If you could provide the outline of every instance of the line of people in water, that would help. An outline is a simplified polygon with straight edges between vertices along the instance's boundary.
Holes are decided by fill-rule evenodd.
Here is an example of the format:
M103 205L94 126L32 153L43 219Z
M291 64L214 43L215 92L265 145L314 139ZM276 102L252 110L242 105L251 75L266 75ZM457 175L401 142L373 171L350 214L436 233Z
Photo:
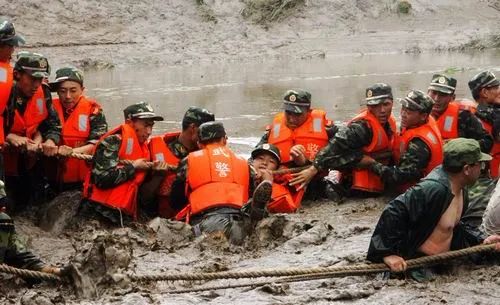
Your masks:
M118 224L137 219L142 215L163 217L190 223L195 234L222 234L235 244L241 244L257 222L270 213L292 213L299 209L303 200L324 198L339 201L348 196L374 196L390 192L401 193L387 205L375 229L368 251L368 260L383 261L395 272L406 269L405 259L435 254L484 242L499 242L499 235L486 236L479 225L471 226L461 221L468 208L468 188L482 175L496 180L500 161L500 121L497 113L500 108L500 82L491 71L482 71L467 82L475 102L455 100L456 79L444 74L434 74L426 92L412 89L401 100L401 119L399 131L392 111L394 98L389 84L377 83L367 88L364 99L366 106L344 126L336 125L328 119L325 111L313 107L310 93L302 89L288 90L283 97L283 111L276 115L247 161L227 147L228 136L224 127L209 110L192 106L184 113L181 130L152 136L154 123L163 120L147 102L139 102L124 108L124 123L109 130L100 103L84 95L84 73L75 67L63 67L57 70L53 81L49 81L50 67L46 56L31 52L18 52L14 67L10 63L14 49L25 42L9 21L0 22L0 144L2 148L1 173L7 193L1 201L10 213L21 211L26 205L46 200L50 193L82 188L82 201L78 211L83 215L105 219ZM12 221L2 210L0 221L1 245L0 262L12 262L16 252ZM300 172L275 175L277 168L305 167ZM72 158L76 153L93 155L91 162ZM31 267L27 261L15 260L17 266ZM329 180L329 173L335 173L335 181Z

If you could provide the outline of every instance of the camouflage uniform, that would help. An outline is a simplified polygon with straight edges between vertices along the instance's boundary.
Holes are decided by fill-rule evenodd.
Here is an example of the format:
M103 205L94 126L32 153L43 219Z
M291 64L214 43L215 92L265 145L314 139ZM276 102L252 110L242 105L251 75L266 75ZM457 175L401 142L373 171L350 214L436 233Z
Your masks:
M486 88L498 87L500 84L500 82L492 72L488 71L483 71L474 76L468 83L469 87L474 98L479 104L477 108L476 116L482 120L492 125L492 136L495 141L500 141L500 106L494 101L484 101L480 100L479 93L481 89Z
M458 116L458 137L475 139L479 142L482 152L489 153L493 144L493 140L491 136L484 128L480 120L468 109L460 109ZM432 90L444 95L454 95L457 82L456 79L443 74L435 74L432 78L431 82L428 88L429 91ZM436 120L439 120L437 116Z
M401 185L410 182L418 181L422 176L422 172L427 166L431 158L431 151L427 144L422 140L418 138L413 138L408 144L406 151L401 156L398 164L394 166L387 166L378 162L371 165L370 169L380 177L386 186ZM434 102L430 97L421 91L416 90L409 92L408 96L401 100L402 107L411 110L415 110L429 114L431 112Z
M191 222L195 234L199 236L202 232L211 233L222 232L232 243L241 244L246 236L248 236L252 227L252 221L259 220L266 215L265 208L260 209L256 209L252 202L251 198L248 203L239 210L234 208L226 207L214 208L197 215L191 216ZM188 204L188 198L186 194L186 187L188 171L189 170L186 157L178 165L177 175L172 186L171 199L174 209L181 210ZM202 142L208 142L219 139L226 135L223 125L219 122L209 122L201 125L199 132L199 140ZM249 166L250 176L248 194L254 194L256 187L255 171ZM268 198L266 204L270 199L270 192Z

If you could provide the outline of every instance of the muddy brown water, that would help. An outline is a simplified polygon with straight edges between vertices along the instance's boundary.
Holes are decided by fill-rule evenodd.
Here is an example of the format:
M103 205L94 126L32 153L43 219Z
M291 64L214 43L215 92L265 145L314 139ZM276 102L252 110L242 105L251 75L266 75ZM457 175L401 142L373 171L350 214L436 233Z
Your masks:
M246 64L234 63L216 65L181 67L139 67L86 72L87 94L99 100L104 107L110 126L121 123L122 109L127 105L140 100L149 101L166 120L155 125L155 134L179 128L183 112L191 105L203 106L216 113L217 119L222 120L227 128L231 145L242 154L248 154L275 113L280 111L282 94L286 89L298 87L306 89L312 93L314 106L327 110L330 117L340 124L358 111L366 87L375 82L387 82L393 86L395 97L401 97L410 89L426 89L432 74L452 68L458 81L457 97L470 98L466 80L479 71L487 68L499 71L500 50L476 53L398 54L378 54L338 57L314 60L270 61ZM390 197L367 199L353 198L338 206L328 201L306 202L298 214L275 216L263 221L253 237L242 247L229 246L223 241L204 239L190 240L184 229L169 236L140 233L128 235L134 245L132 260L128 268L131 273L143 274L170 271L211 271L284 267L345 265L363 262L373 228L384 205ZM365 304L448 304L496 304L499 298L500 270L498 266L477 266L464 264L428 283L420 284L412 281L398 280L381 281L378 276L363 276L266 286L262 288L243 288L175 295L166 294L170 289L191 287L190 283L184 282L148 284L104 289L97 300L83 300L75 298L68 290L45 285L28 290L20 283L9 285L11 291L0 297L0 303L15 304L328 304L336 303ZM73 256L92 242L94 236L112 231L99 226L94 222L83 222L75 226L69 233L53 234L45 232L34 226L31 218L17 219L19 232L30 236L30 245L45 260L52 263L64 263L68 256ZM235 280L218 280L206 284L232 284ZM115 231L123 241L123 228ZM395 115L399 113L399 105L395 104Z

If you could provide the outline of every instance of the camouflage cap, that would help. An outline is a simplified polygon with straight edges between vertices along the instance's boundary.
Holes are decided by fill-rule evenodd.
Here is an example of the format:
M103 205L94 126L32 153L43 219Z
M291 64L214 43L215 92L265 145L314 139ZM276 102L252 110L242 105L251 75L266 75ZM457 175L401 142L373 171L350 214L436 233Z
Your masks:
M473 164L478 162L489 161L493 158L489 155L481 152L479 143L477 140L465 138L457 138L449 141L444 145L444 154L443 165L450 167L458 167L462 166L466 164Z
M265 143L256 147L251 153L251 158L254 159L259 155L263 153L267 153L271 154L277 161L279 165L281 161L280 155L280 151L278 147L272 144Z
M16 47L18 47L25 44L25 39L21 36L17 34L16 35L15 29L13 23L9 21L4 19L0 19L0 45L8 45Z
M190 106L184 115L183 120L183 125L193 123L197 126L199 126L204 123L214 121L215 119L215 115L209 111L207 109L194 106Z
M78 83L83 86L83 72L80 70L74 67L67 66L59 69L56 72L55 80L49 84L51 89L51 91L56 91L58 88L59 84L60 84L65 81L74 81Z
M163 121L163 117L156 114L153 109L148 103L142 101L140 102L129 106L124 109L124 115L125 119L151 119L155 121Z
M19 52L17 56L17 60L14 67L14 70L23 72L27 73L36 78L42 78L49 77L50 71L50 67L47 59L44 55L37 53L28 52L24 51L25 52Z
M496 77L491 71L482 71L474 76L468 83L468 85L472 94L475 95L480 89L485 88L494 87L500 85L500 82Z
M199 130L199 140L200 142L204 142L221 138L227 135L223 126L222 122L214 121L211 122L207 122L200 125Z
M290 90L286 91L284 95L283 108L286 111L298 114L301 114L308 111L311 105L311 94L305 90L299 89L294 90Z
M402 107L406 108L410 110L417 111L424 113L430 113L434 104L434 100L425 93L419 90L411 90L407 95L407 96L399 100L402 106Z
M431 82L427 90L431 90L439 92L446 94L452 94L454 93L456 89L457 81L456 79L443 74L433 74Z
M382 83L377 83L367 88L365 93L366 99L366 104L369 105L377 105L383 102L387 99L389 99L393 100L392 89L388 84Z

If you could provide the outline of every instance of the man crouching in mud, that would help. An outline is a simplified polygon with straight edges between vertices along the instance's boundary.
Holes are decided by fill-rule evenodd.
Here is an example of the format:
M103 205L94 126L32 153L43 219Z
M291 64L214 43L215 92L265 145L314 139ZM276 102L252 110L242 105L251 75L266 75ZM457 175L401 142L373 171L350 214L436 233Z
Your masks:
M243 158L239 157L226 146L227 138L224 126L219 122L208 122L200 125L199 130L199 142L200 150L191 153L180 162L176 178L173 183L171 197L175 209L183 209L176 218L180 219L185 218L193 227L195 235L206 233L213 235L223 234L232 244L242 244L245 237L249 235L252 228L252 223L261 219L265 216L265 208L271 197L272 187L272 173L267 170L254 171Z
M13 221L5 212L5 205L6 197L4 183L0 179L0 264L5 264L13 267L38 271L60 275L66 274L66 268L61 269L48 265L43 262L35 255L32 252L28 251L21 241L16 233ZM33 284L37 281L30 280L29 282Z
M383 212L372 236L367 255L367 259L373 262L384 262L394 272L401 272L407 270L407 264L405 260L428 255L434 255L483 243L496 243L496 250L500 252L500 235L492 235L488 237L482 232L465 224L461 219L468 206L468 193L466 187L472 185L477 180L486 161L490 161L492 157L481 152L479 143L473 139L458 138L450 141L444 146L444 157L443 164L437 167L426 177L417 184L390 202ZM410 272L410 276L418 281L426 280L432 277L432 271L428 269L418 269Z

